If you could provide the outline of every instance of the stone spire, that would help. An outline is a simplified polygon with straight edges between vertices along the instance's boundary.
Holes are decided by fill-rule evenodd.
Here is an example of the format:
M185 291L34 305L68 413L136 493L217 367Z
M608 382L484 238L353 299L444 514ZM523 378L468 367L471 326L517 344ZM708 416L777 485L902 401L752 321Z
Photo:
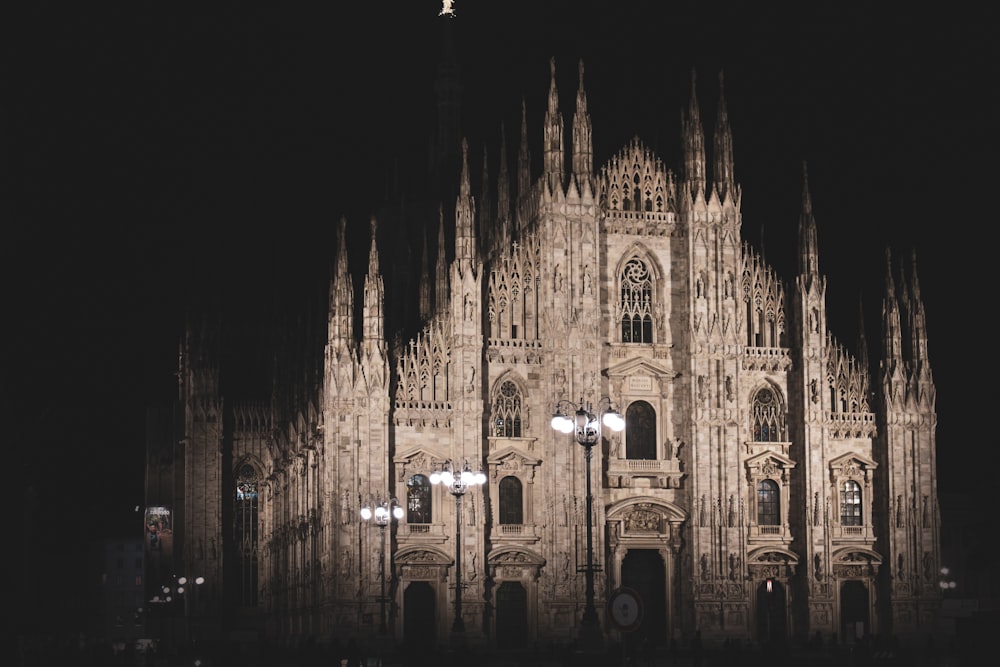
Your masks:
M714 137L714 185L720 201L725 201L735 194L733 147L732 131L730 126L724 92L724 75L720 71L719 78L719 85L720 89L718 107Z
M592 182L593 172L592 125L587 106L587 98L584 86L584 66L582 58L578 66L579 80L572 132L573 139L572 154L572 161L573 177L580 195L585 197L593 192Z
M692 68L691 85L691 96L687 113L682 112L682 135L681 139L684 163L684 177L688 192L695 200L702 199L705 193L705 157L704 138L696 92L696 73Z
M558 103L558 94L555 77L555 57L550 59L550 85L548 99L548 104L545 116L544 141L544 177L550 193L562 193L564 180L564 126Z

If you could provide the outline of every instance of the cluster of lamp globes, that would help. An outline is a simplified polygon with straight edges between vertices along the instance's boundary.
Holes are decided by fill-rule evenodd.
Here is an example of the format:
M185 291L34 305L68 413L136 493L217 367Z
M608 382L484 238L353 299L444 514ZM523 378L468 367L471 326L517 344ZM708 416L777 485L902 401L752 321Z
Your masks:
M457 476L451 469L436 470L430 474L430 480L432 484L445 484L453 494L463 494L469 487L483 485L487 480L486 475L481 471L473 472L466 466Z
M189 579L185 576L179 576L176 581L176 588L172 590L171 587L165 585L161 587L164 598L158 595L154 596L150 602L156 603L171 602L173 598L171 593L175 591L178 595L182 595L186 591L185 587L189 583ZM199 586L205 583L205 579L201 576L197 576L190 582Z
M625 429L625 421L619 412L614 409L604 412L601 419L585 408L579 407L571 417L558 410L553 416L551 422L552 428L565 434L569 434L575 430L576 439L580 444L589 446L596 443L600 435L600 426L601 422L613 431L620 432Z
M403 518L404 514L404 509L394 502L390 503L379 503L373 508L366 506L360 510L360 515L364 521L370 521L373 517L377 525L384 526L388 524L391 517L399 520ZM388 508L391 503L392 509Z

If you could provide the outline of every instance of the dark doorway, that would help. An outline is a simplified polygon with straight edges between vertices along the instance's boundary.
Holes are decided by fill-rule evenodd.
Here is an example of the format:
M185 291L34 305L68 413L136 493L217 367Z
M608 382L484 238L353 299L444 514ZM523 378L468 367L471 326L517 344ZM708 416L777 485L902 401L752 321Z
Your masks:
M787 614L787 605L785 588L781 582L775 579L768 579L760 583L757 592L757 639L760 644L780 644L784 642L787 636L786 618Z
M623 586L631 588L639 594L642 603L643 615L638 627L629 639L629 643L641 647L647 639L649 647L664 646L667 642L666 566L663 559L658 551L653 549L630 549L623 560L621 581Z
M525 648L527 644L528 627L527 620L527 592L519 581L503 581L497 589L496 594L496 647L501 650L517 650Z
M424 652L429 655L433 652L436 639L436 629L435 625L436 611L435 591L428 581L416 581L409 584L404 593L404 643L408 650Z
M847 643L852 643L862 638L870 632L869 621L869 600L867 587L860 581L850 580L843 583L841 587L840 603L841 615L841 626L843 634L843 640Z

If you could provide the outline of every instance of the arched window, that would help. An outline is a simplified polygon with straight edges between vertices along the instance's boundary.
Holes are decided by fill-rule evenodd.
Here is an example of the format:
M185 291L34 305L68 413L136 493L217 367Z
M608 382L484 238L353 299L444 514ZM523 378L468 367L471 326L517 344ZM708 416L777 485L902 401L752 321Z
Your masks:
M253 607L257 605L258 560L259 540L258 522L259 512L258 475L256 469L251 464L244 464L239 467L236 477L234 515L234 540L237 556L237 566L239 586L238 595L239 605L245 607Z
M644 401L634 401L626 411L626 458L631 459L656 460L656 427L655 412L652 406Z
M653 287L652 278L646 263L634 257L625 264L620 276L620 286L621 338L622 343L653 343L652 319Z
M432 522L432 507L430 479L426 476L419 473L410 477L407 481L407 523L414 524L427 524Z
M780 525L780 491L778 485L775 481L768 479L759 481L757 492L757 521L759 525Z
M522 399L520 389L514 381L506 380L501 385L495 397L493 409L494 436L499 437L522 437L522 426L521 413Z
M773 442L782 440L780 405L774 392L769 388L763 388L756 393L753 399L752 412L753 442Z
M516 476L506 476L499 482L499 523L519 525L523 523L523 504L522 483Z
M861 487L855 480L845 480L841 492L841 526L862 526Z

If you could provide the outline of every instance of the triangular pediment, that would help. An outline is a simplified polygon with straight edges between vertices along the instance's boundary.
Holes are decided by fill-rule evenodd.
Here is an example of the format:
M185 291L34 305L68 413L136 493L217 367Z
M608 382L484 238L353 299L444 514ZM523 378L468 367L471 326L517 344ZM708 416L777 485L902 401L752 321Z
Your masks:
M790 469L796 466L795 461L775 451L768 450L755 455L749 458L745 462L746 468L753 468L762 465L768 460L773 460L781 467L785 469Z
M442 458L422 447L415 447L399 453L393 458L393 463L397 465L402 465L410 467L414 469L423 469L429 474L434 468L434 462Z
M879 466L875 461L856 452L849 452L830 461L830 466L836 468L842 468L847 467L852 463L866 469L874 469Z
M606 369L605 374L610 378L621 378L629 376L641 375L654 377L660 379L671 379L678 376L677 372L657 362L644 358L633 358Z
M496 465L510 461L514 461L523 466L536 466L541 463L541 459L529 456L519 449L513 446L506 446L490 454L487 460L489 464Z

